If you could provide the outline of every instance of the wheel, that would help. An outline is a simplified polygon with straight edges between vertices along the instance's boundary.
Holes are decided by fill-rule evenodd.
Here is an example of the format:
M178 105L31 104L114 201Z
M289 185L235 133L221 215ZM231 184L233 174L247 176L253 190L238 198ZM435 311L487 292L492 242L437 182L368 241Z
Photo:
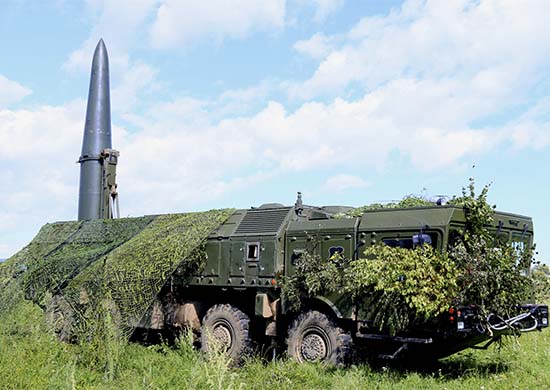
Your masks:
M351 352L352 340L350 335L334 324L332 320L324 314L317 311L310 311L303 313L294 320L289 330L287 342L288 350L288 355L300 362L321 362L335 366L341 366L347 363Z
M252 341L249 332L249 324L250 320L248 316L240 310L228 304L219 304L211 307L207 312L203 319L201 329L201 349L208 354L212 351L211 344L214 339L231 359L234 365L242 364L244 358L252 353Z

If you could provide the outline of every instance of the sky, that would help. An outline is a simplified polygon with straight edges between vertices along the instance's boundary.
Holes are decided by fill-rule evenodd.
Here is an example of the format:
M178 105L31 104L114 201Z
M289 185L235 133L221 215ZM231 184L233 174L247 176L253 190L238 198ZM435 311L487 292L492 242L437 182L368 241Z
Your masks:
M409 194L431 197L459 195L472 176L479 189L490 183L489 201L500 209L533 217L539 261L550 262L550 179L550 30L548 26L549 3L545 0L450 0L446 1L318 0L87 0L0 0L0 258L10 256L30 241L44 223L76 219L80 153L92 55L99 38L104 38L110 57L113 147L121 152L117 178L123 217L230 207L246 208L272 202L292 205L301 190L305 204L354 206L398 200Z

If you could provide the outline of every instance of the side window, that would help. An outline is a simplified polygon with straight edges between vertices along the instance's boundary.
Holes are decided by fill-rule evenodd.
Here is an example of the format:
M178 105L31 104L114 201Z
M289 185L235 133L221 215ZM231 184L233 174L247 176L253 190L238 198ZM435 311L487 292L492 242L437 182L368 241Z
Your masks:
M258 261L260 256L260 243L258 242L253 242L251 243L247 243L246 246L246 260L249 261Z
M430 245L436 248L437 246L438 235L434 232L435 233L430 233L414 234L410 236L406 237L386 238L381 240L383 243L391 247L397 247L407 249L413 249L419 246L424 245Z
M398 247L408 249L412 249L413 247L413 239L411 238L387 238L389 239L384 239L382 240L384 244L389 246L392 247Z

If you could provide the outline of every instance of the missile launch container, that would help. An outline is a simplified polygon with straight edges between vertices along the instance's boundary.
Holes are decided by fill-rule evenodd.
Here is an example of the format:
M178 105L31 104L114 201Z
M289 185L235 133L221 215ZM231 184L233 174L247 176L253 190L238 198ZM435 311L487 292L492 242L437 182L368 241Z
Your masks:
M362 216L353 218L333 218L347 209L342 207L316 207L302 206L300 198L295 207L288 207L278 204L267 204L257 208L235 211L228 220L211 233L206 244L207 259L203 271L191 277L176 270L141 325L150 329L174 330L187 326L201 332L202 349L208 350L209 337L214 337L226 346L231 357L237 362L250 352L254 345L270 342L285 346L289 355L299 361L323 361L333 364L345 363L358 345L380 358L394 359L417 353L434 358L444 357L485 341L492 342L511 329L505 327L489 336L475 307L452 308L452 315L444 314L433 329L412 329L394 336L377 330L357 311L357 304L350 295L317 296L307 300L299 311L293 311L281 297L280 281L294 273L297 260L313 246L314 254L327 259L336 252L348 259L357 259L366 246L378 243L412 249L419 240L443 252L465 222L464 210L449 205L406 209L389 209L365 212ZM532 245L533 229L532 220L526 216L497 212L493 229L516 245L527 247ZM548 326L548 306L531 304L522 306L522 312L530 313L518 327L533 330Z

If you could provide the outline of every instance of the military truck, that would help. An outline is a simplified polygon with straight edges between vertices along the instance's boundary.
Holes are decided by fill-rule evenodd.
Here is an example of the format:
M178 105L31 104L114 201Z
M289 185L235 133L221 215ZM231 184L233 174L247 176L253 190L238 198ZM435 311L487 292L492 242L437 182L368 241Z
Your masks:
M316 255L327 259L336 252L348 259L357 259L366 246L378 243L412 249L421 242L444 252L465 222L464 209L451 206L439 206L404 209L387 209L366 212L360 217L334 218L348 209L341 207L321 207L303 206L300 199L293 208L274 203L234 212L229 219L210 234L206 246L207 259L203 271L191 277L176 270L162 291L142 326L151 329L175 330L190 326L201 334L202 350L209 350L209 340L214 338L227 348L228 354L237 362L250 353L254 345L284 345L289 356L300 361L322 361L332 364L344 364L359 346L379 358L396 359L419 353L432 358L440 358L486 341L486 346L505 334L517 331L539 330L548 326L548 308L544 305L527 304L518 309L518 317L496 320L481 318L475 307L450 307L448 312L436 319L433 327L414 329L394 335L377 330L357 309L359 304L346 295L316 296L306 301L298 312L290 310L288 303L281 299L281 279L293 275L297 259L312 248ZM493 229L517 246L528 247L532 246L533 226L531 218L497 211Z

